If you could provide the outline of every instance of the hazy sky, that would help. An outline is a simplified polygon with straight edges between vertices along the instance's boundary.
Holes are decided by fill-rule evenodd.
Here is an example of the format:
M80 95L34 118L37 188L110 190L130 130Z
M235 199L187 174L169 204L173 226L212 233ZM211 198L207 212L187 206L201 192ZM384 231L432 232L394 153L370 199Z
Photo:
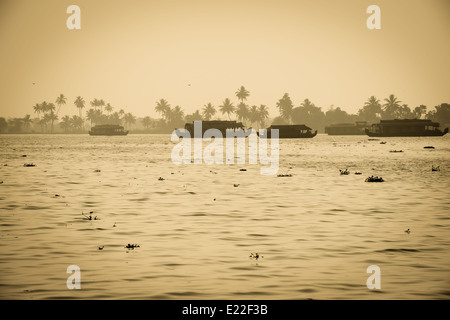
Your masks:
M332 104L354 114L372 94L381 100L392 93L411 107L424 104L431 108L443 102L450 102L450 0L256 0L186 0L180 1L124 0L0 0L0 117L33 115L32 106L45 100L52 103L61 92L68 97L68 104L61 109L60 115L79 113L72 103L79 94L88 102L96 98L102 98L117 110L121 108L138 116L160 117L154 110L156 100L167 99L172 106L179 105L189 114L209 102L217 107L227 97L236 102L235 91L243 84L250 92L249 105L267 104L271 117L277 116L276 102L287 91L297 107L306 97L326 111ZM381 9L381 30L370 30L366 27L367 7L376 3ZM81 9L81 30L68 30L66 7L76 3Z

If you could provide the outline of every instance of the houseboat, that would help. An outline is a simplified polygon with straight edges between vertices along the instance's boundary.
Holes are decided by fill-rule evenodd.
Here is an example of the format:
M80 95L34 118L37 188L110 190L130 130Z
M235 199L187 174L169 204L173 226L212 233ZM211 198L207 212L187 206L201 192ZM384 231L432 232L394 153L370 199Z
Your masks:
M268 128L265 130L267 130L266 135L262 136L259 137L264 138L270 138L271 136L271 130L276 129L278 130L279 138L312 138L316 136L317 132L317 130L313 133L312 134L312 129L307 126L303 124L299 124L295 125L272 125Z
M207 130L212 129L216 129L220 131L223 137L226 137L227 132L231 131L232 132L239 131L237 130L242 130L242 132L246 132L242 122L230 121L224 121L215 120L211 121L194 121L191 123L186 123L184 129L189 133L192 138L197 131L195 130L197 128L199 134L201 131L201 138ZM175 129L178 136L183 135L180 128Z
M120 136L127 135L129 131L125 131L123 126L117 125L112 125L106 124L108 125L97 125L93 127L92 126L90 132L89 130L89 135L94 136L115 136L119 135Z
M439 123L430 120L420 119L396 119L394 120L381 120L379 124L374 124L369 128L365 130L366 134L371 137L396 137L419 136L442 136L446 134L449 130L447 127L443 132L439 128Z
M325 127L325 132L329 135L365 135L365 129L369 128L369 126L366 121L358 121L354 123L345 123L333 124L329 126Z

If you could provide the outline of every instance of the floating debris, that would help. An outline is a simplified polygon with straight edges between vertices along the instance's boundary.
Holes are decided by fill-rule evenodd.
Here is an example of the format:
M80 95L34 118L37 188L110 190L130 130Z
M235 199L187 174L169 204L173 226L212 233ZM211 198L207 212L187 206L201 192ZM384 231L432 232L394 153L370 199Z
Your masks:
M96 169L96 170L93 171L95 172L101 172L101 170L100 169Z
M98 247L98 250L103 250L104 248L104 246L100 246L102 247Z
M440 166L434 167L436 166L432 166L432 171L440 171Z
M292 177L292 174L278 174L277 177Z
M383 178L381 177L376 176L374 177L375 176L371 176L367 178L366 177L365 182L384 182Z
M343 170L339 169L341 175L349 175L350 173L351 172L347 169Z
M35 167L36 165L32 163L28 163L30 164L24 164L24 167Z
M409 228L406 230L405 229L405 233L410 234L410 232L411 232Z
M27 157L27 155L23 155L20 157Z
M391 153L399 153L403 152L403 150L390 150Z
M379 139L368 139L368 141L379 141Z
M386 141L381 141L380 144L386 144Z
M232 186L236 187L239 187L240 184L235 184Z
M140 247L139 245L135 244L129 244L124 248L130 249L134 249Z
M435 147L433 146L425 146L424 149L435 149Z
M363 173L359 172L355 172L354 174L357 175L361 175Z
M245 168L238 170L240 171L247 171L247 169L243 169Z
M161 177L159 177L158 180L160 181L164 181L165 179Z
M113 226L114 227L116 227L116 221Z
M258 253L251 253L249 257L250 258L256 260L258 260L260 258L265 258Z
M92 217L93 211L90 211L89 214L89 216L85 215L83 211L82 214L85 218L85 220L100 220L100 218L96 217L98 216Z
M3 181L0 181L0 184L3 184Z

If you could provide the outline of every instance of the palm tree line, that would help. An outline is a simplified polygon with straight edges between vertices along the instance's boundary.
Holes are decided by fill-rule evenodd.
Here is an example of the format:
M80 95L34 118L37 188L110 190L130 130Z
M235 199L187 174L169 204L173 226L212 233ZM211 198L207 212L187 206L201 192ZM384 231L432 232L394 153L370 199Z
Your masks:
M334 123L352 123L356 121L366 121L370 123L375 123L382 119L426 118L443 124L450 123L450 105L446 103L436 106L434 110L427 111L427 107L423 104L412 109L401 101L393 93L382 101L374 96L369 97L355 114L350 114L338 107L332 106L325 112L308 99L305 99L296 107L287 92L276 102L279 115L272 119L271 124L305 124L315 129L323 130L324 126ZM86 110L87 104L83 97L79 96L73 101L73 105L78 109L78 115L66 115L59 119L59 112L68 106L67 98L61 93L54 102L44 101L33 106L33 111L37 117L33 120L29 114L22 118L12 118L7 121L0 117L0 132L5 132L7 127L9 132L30 132L31 125L40 129L41 133L53 133L55 122L59 120L58 126L66 133L75 132L85 132L88 125L111 124L123 125L129 130L137 122L137 118L131 113L127 113L122 109L117 110L109 103L102 99L96 98L89 102L90 108ZM264 128L269 121L269 111L266 105L251 105L247 103L250 93L244 86L240 86L235 93L236 101L226 98L216 107L210 101L191 114L186 114L179 105L172 107L168 101L164 99L157 100L154 109L161 116L160 120L146 116L139 121L145 132L164 133L171 133L175 127L183 127L185 122L191 122L197 120L220 120L220 114L227 120L234 119L241 122L247 127Z
M40 126L42 133L53 133L54 122L59 120L59 126L65 133L72 132L82 132L85 128L87 120L91 126L101 124L110 124L125 125L129 130L136 121L136 117L131 113L127 113L122 109L115 112L110 103L106 103L103 99L93 99L90 103L91 108L85 111L85 117L83 117L83 111L86 107L86 102L83 97L79 96L74 100L73 104L78 110L79 115L66 115L59 119L58 115L62 107L67 104L67 98L61 93L56 99L55 103L50 103L46 101L36 104L33 108L34 112L37 116L37 122ZM28 131L29 126L32 122L30 114L23 118L23 125L26 126L26 131ZM57 110L55 104L58 106Z

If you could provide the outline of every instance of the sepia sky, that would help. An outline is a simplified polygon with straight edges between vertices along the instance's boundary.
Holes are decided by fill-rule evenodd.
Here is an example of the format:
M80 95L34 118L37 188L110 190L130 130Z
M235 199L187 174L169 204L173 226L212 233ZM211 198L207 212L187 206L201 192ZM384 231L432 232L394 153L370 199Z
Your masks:
M297 107L306 97L326 112L332 104L354 114L372 94L381 100L392 93L411 107L424 104L431 108L443 102L450 102L450 1L446 0L236 0L141 0L0 0L0 117L21 117L33 113L32 106L43 101L53 102L61 92L69 99L59 114L79 114L72 101L80 94L87 103L95 98L103 99L117 110L121 108L138 116L160 117L154 110L156 100L164 98L173 106L178 105L188 114L210 102L217 107L227 97L236 102L235 91L243 84L250 92L248 105L266 104L269 108L271 117L277 116L276 102L287 92ZM68 30L66 8L73 3L81 7L81 30ZM368 30L366 8L373 3L381 7L381 30Z

